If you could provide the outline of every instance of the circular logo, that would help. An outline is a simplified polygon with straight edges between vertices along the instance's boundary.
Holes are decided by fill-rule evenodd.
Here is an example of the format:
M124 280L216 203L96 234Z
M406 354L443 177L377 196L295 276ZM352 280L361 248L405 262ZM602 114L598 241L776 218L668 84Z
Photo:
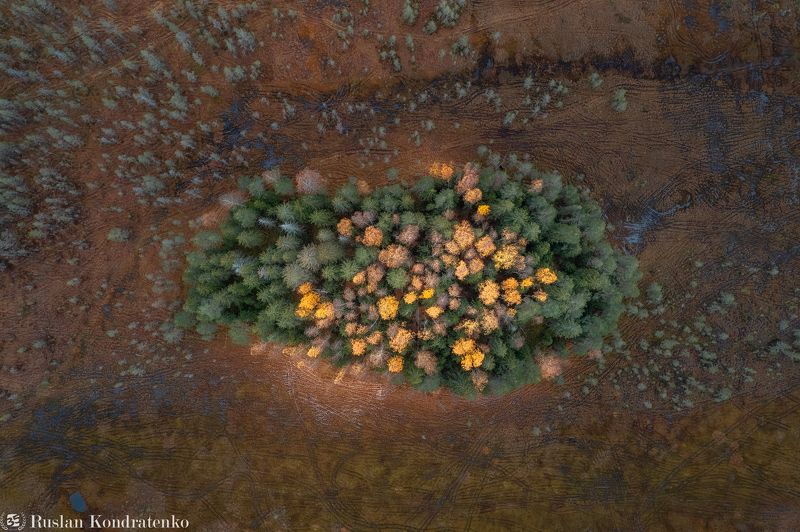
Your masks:
M12 513L7 513L0 516L0 528L6 531L14 531L23 530L26 525L26 517L24 514Z

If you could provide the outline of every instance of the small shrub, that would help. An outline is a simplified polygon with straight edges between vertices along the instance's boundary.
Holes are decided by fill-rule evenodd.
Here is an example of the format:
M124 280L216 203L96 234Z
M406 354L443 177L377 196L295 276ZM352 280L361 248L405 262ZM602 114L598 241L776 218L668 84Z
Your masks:
M592 89L597 89L603 84L603 80L597 72L593 72L588 79L589 84Z
M107 240L114 242L120 243L128 241L130 239L131 235L130 231L126 229L122 228L115 227L110 229L107 235Z
M612 98L611 103L612 108L617 112L623 112L627 110L628 104L626 97L626 91L624 88L620 88L614 91Z
M405 24L412 26L414 25L418 17L419 13L419 4L414 0L405 0L402 11L402 18Z

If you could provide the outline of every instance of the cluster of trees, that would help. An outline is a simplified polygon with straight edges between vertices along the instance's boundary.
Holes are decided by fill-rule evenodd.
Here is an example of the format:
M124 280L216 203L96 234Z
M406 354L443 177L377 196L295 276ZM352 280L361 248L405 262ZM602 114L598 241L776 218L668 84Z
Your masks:
M465 194L462 186L466 173L455 171L424 176L412 187L396 184L369 192L352 181L331 195L318 192L298 194L294 181L286 177L245 177L239 182L250 194L249 200L233 208L218 230L197 233L184 277L189 287L184 309L176 317L176 324L210 338L223 325L235 341L248 342L252 333L267 341L310 345L308 356L324 355L340 365L354 362L367 350L372 365L402 375L413 385L428 390L444 385L462 393L477 388L501 393L539 377L534 357L544 351L581 354L601 347L605 337L614 331L626 298L638 295L637 284L640 276L635 258L618 252L608 242L601 210L585 190L563 183L559 174L540 172L525 162L511 171L491 166L481 169L477 184ZM460 239L468 225L471 243L484 235L498 250L511 241L522 253L512 270L503 270L502 260L485 254L477 269L460 273L444 249ZM511 273L520 280L535 279L542 269L554 275L547 285L521 292L521 300L505 304L500 296L492 308L479 292L487 280L504 286ZM481 357L466 365L455 344L464 337L463 322L489 314L499 318L500 326L474 336ZM319 310L316 321L304 318L301 300L310 290L315 300L331 302L329 312ZM429 303L422 303L423 285L434 293ZM370 338L370 347L364 347L354 335ZM415 286L414 271L420 272L420 284ZM479 188L480 210L474 201ZM429 312L431 304L442 307L437 311ZM477 256L470 248L463 257ZM399 340L407 328L412 334Z

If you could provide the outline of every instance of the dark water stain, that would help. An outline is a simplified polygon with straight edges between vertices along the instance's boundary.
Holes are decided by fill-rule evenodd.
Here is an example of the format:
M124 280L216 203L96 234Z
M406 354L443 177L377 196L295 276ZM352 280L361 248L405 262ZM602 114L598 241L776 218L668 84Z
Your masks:
M262 142L264 153L265 151L265 156L261 163L261 167L264 169L269 170L278 166L284 158L277 156L274 147L267 145Z
M251 126L253 122L252 117L247 113L246 104L242 99L234 99L231 103L229 111L222 113L223 127L223 140L222 144L229 149L233 149L243 137L243 131Z
M724 95L721 89L716 86L712 76L701 74L695 74L690 77L687 86L687 92L689 96L703 100L706 112L688 117L678 111L674 104L680 102L674 99L674 94L667 89L663 90L664 100L662 104L665 114L673 123L677 130L690 132L700 130L704 131L708 166L710 171L718 175L728 173L730 166L728 159L730 150L728 145L729 127L728 119L719 102Z
M37 408L33 413L33 419L27 436L32 443L49 445L51 450L67 455L71 454L65 443L65 435L68 430L73 429L81 430L97 426L97 413L94 402L99 398L99 393L91 392L71 406L65 406L59 401L50 401Z
M679 211L689 208L693 202L690 196L687 201L683 203L675 205L664 211L660 211L649 205L645 207L645 210L638 221L625 223L624 226L628 231L628 235L624 238L624 242L629 246L640 247L644 244L644 237L646 233L655 229L661 222L666 217L672 216Z
M732 26L732 21L723 14L723 8L719 0L715 0L708 6L708 13L710 17L716 24L718 33L723 33L729 31Z
M673 56L670 56L661 61L656 61L653 65L652 69L657 79L664 81L673 81L679 78L683 68Z
M780 265L789 261L800 255L800 244L797 244L786 250L779 250L773 251L770 257L770 263L776 265Z
M48 449L48 454L58 455L67 460L72 460L76 454L67 446L65 432L72 423L73 409L56 403L49 403L34 410L31 426L28 433L29 441L35 445ZM86 417L81 418L78 422L88 423L93 417L89 411Z
M98 448L97 444L82 443L74 439L73 433L91 431L97 426L98 418L96 403L99 396L98 392L91 392L75 400L50 400L33 410L31 419L27 433L17 441L15 445L17 454L24 457L23 462L27 464L41 464L54 461L55 466L50 477L49 494L54 497L63 481L69 480L68 468L96 454ZM108 413L104 411L103 416L108 417Z
M223 124L223 140L219 146L224 150L231 150L238 148L254 149L264 152L265 156L261 163L261 168L270 169L279 165L282 159L276 155L276 147L259 138L251 139L245 139L246 132L254 125L255 121L247 108L247 102L241 99L233 99L228 111L222 114Z
M791 172L789 188L790 198L790 202L794 205L800 204L800 194L798 193L800 190L800 159L793 157L793 160L790 164L790 170Z
M728 124L725 116L718 106L712 104L707 117L705 126L705 130L707 138L707 150L709 167L711 171L718 174L722 174L728 171L728 166L726 163L728 151L725 142L725 137L728 130Z
M770 102L769 96L765 93L761 91L751 91L748 96L750 100L754 103L754 109L757 114L761 116L765 114L767 108Z
M594 68L601 71L610 70L615 70L628 73L635 78L642 77L646 71L644 64L636 57L636 52L631 48L627 48L619 53L614 55L598 56L592 59L591 63Z
M247 97L237 97L231 101L228 111L221 113L221 119L223 124L221 141L215 141L213 133L209 132L206 136L207 143L214 147L210 154L197 157L190 162L187 168L199 170L191 182L199 184L209 177L219 180L225 178L222 174L212 168L214 162L213 155L221 156L238 148L253 149L263 153L263 157L259 165L263 170L270 170L280 165L286 158L276 154L282 153L280 144L273 141L277 136L271 130L267 130L268 141L257 138L247 139L246 132L255 125L255 120L247 108ZM182 188L188 187L188 183L183 183Z

